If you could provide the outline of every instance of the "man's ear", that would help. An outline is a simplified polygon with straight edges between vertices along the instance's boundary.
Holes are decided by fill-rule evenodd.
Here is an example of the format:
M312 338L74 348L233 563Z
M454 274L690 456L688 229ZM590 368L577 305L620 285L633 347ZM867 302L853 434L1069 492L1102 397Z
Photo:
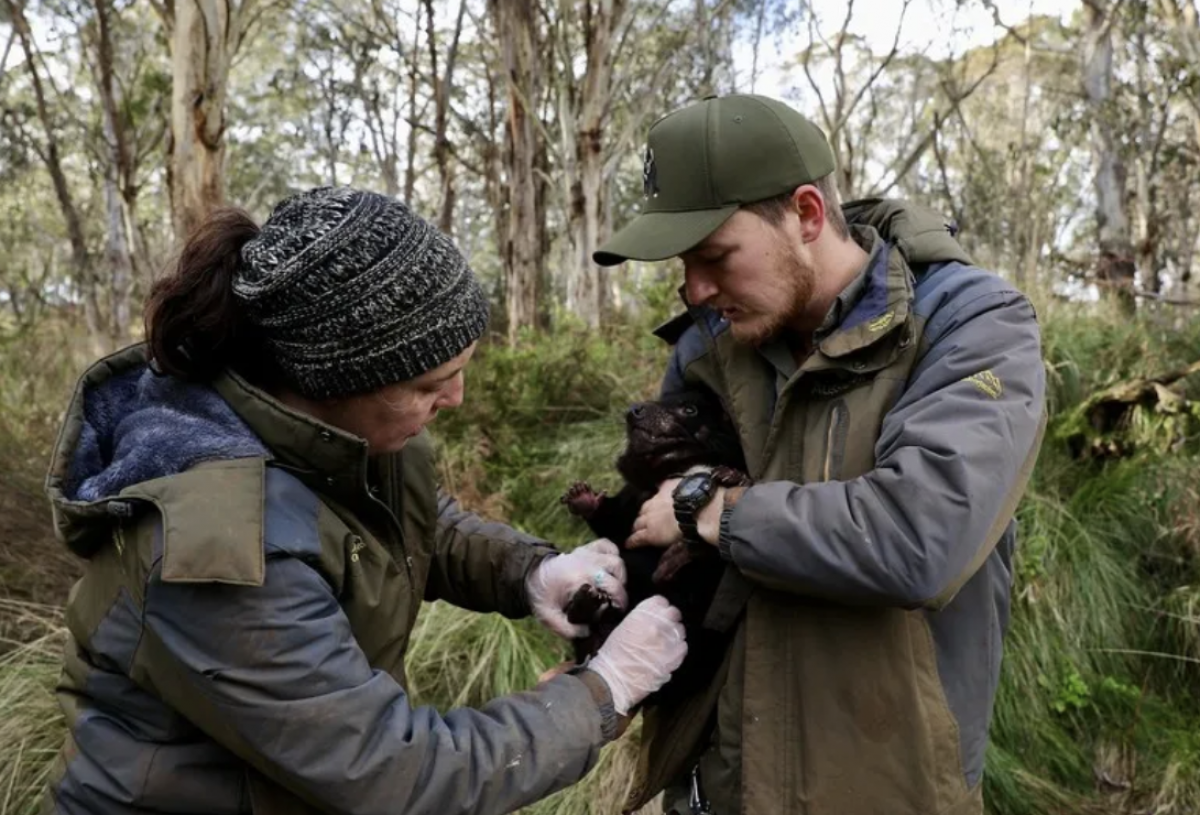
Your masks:
M800 236L804 243L811 243L819 238L825 225L825 200L814 184L799 185L793 193L791 201L795 212L799 220Z

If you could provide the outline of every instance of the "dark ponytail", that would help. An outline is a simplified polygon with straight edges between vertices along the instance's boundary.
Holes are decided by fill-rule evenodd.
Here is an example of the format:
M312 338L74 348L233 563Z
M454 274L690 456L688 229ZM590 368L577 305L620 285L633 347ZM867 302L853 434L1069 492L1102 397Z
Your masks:
M158 371L189 380L209 380L235 361L252 367L261 353L261 345L235 298L232 287L242 247L259 233L259 227L243 210L223 207L215 211L189 236L169 274L155 282L151 289L144 312L145 329L150 355Z

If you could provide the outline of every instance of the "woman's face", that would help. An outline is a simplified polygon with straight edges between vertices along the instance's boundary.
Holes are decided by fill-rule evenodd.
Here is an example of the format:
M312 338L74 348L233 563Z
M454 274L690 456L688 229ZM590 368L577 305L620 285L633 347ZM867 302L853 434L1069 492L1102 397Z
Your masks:
M464 390L463 371L477 347L475 342L460 355L412 380L386 387L377 391L322 404L318 418L367 440L371 455L398 451L430 423L441 409L458 407L462 403Z

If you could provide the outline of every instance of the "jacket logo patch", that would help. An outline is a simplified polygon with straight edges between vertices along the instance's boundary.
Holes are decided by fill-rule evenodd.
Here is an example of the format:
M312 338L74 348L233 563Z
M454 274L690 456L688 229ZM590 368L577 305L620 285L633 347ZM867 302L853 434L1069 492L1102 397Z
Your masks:
M851 376L828 379L816 382L811 388L811 393L815 396L821 398L827 398L838 396L851 390L872 377L865 376Z
M351 550L350 559L353 562L358 562L360 558L359 552L366 547L366 543L360 538L355 535L351 542L350 552Z
M877 333L888 327L893 321L895 314L894 310L890 310L867 324L870 332Z
M993 399L999 398L1003 392L1003 386L1001 380L989 369L968 377L964 380L972 383L976 388L989 397Z

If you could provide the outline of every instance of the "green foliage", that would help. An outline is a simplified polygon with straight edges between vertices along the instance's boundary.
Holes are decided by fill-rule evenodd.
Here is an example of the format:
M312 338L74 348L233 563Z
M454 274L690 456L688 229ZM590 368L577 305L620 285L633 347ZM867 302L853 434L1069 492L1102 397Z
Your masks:
M584 328L567 326L550 334L523 332L514 348L496 342L480 348L466 375L466 398L463 407L439 417L432 430L441 447L444 486L470 504L508 519L517 526L567 545L579 541L586 528L569 516L557 500L573 480L590 477L597 488L616 486L613 462L624 439L623 411L632 403L655 394L669 348L656 338L626 329L595 333Z
M1194 436L1177 437L1175 445L1142 445L1133 455L1110 461L1078 461L1058 435L1078 404L1115 383L1180 367L1200 348L1200 327L1173 334L1148 319L1120 322L1080 308L1042 308L1052 422L1027 495L1018 510L1020 533L1014 564L1013 606L987 758L984 797L995 815L1136 811L1183 814L1200 795L1200 617L1200 446ZM570 325L548 334L522 333L515 346L485 342L468 371L465 406L442 415L434 425L443 486L467 506L569 548L590 538L586 525L568 516L558 499L573 480L584 478L610 490L620 483L612 467L623 441L622 413L631 402L655 393L668 350L646 328L675 309L669 294L656 304L645 289L646 324L596 332ZM541 672L568 657L566 647L534 623L473 614L437 602L422 610L406 662L414 699L445 710L531 687ZM55 611L43 626L29 604L18 619L9 604L3 632L28 644L0 658L0 769L0 790L13 789L5 812L29 812L61 734L61 720L50 694L58 668ZM0 425L23 432L14 444L35 484L72 365L33 353L0 361L0 404L13 419ZM632 779L637 743L637 726L604 752L600 764L581 784L529 809L528 813L608 813L617 811ZM1156 433L1155 415L1146 415L1142 433Z
M1197 573L1195 468L1198 446L1196 436L1171 429L1168 416L1148 411L1123 431L1137 439L1134 455L1106 462L1075 460L1065 441L1077 408L1095 393L1127 380L1155 375L1191 363L1200 344L1200 326L1175 332L1146 319L1116 321L1081 308L1055 306L1042 309L1051 427L1028 493L1019 509L1020 535L1015 566L1014 606L995 714L985 791L992 811L1003 814L1122 810L1127 804L1160 805L1196 788L1200 780L1185 737L1200 720L1200 707L1187 688L1195 688L1198 627L1195 611ZM1150 443L1170 432L1171 444Z

